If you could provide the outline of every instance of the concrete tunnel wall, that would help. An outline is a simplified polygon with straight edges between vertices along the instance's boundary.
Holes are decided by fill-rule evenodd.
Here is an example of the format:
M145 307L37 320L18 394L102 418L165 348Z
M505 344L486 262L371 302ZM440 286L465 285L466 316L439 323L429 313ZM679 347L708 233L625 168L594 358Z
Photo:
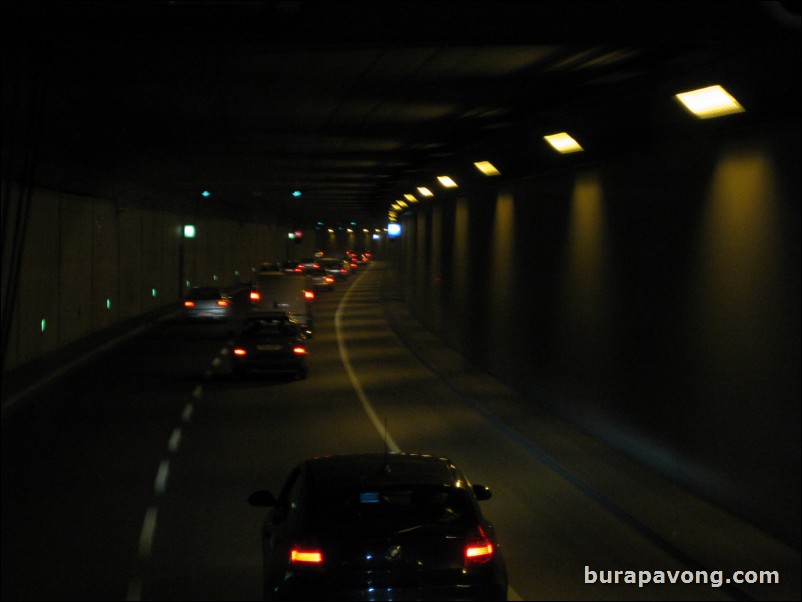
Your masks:
M127 206L108 199L83 197L35 188L31 195L15 302L3 370L7 371L43 356L81 338L130 319L169 306L179 307L177 302L189 286L214 285L225 287L249 281L253 270L262 261L284 258L287 230L274 224L254 224L209 217L185 217L177 213ZM198 232L194 239L183 238L184 223L192 223ZM10 257L10 240L3 240L4 262ZM4 263L3 286L8 286L9 267ZM183 276L179 260L183 245Z
M585 166L487 187L481 191L440 193L434 203L420 203L402 218L403 235L398 253L405 299L417 318L476 364L518 389L537 407L545 407L627 453L798 547L800 538L800 144L798 123L761 124L760 129L738 131L728 140L694 139Z

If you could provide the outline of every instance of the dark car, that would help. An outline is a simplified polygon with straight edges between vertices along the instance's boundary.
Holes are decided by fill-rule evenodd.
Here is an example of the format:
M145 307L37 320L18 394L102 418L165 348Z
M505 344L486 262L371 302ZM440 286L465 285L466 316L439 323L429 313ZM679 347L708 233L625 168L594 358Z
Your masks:
M343 281L348 278L350 271L350 263L345 261L345 260L333 258L320 259L318 264L337 280Z
M230 318L232 310L231 298L217 287L193 287L188 293L183 302L184 309L183 313L185 320L226 320Z
M298 321L285 312L252 313L245 321L242 330L230 343L230 351L231 373L238 374L252 372L275 373L291 373L298 379L306 378L307 374L306 358L308 351L306 338Z
M262 525L264 599L413 600L507 600L507 570L492 525L483 517L478 501L490 498L490 490L480 485L471 485L461 471L447 458L405 453L376 453L319 457L299 462L276 498L268 490L254 492L248 500L251 505L269 507Z
M324 269L319 267L317 268L309 268L305 269L304 273L312 289L316 291L324 290L333 292L335 284L335 278Z

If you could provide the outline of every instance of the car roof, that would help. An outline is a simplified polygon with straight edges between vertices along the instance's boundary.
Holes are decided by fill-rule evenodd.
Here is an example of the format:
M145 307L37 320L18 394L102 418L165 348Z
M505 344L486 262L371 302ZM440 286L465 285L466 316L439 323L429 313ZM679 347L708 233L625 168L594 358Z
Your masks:
M456 485L458 480L462 478L458 470L448 458L421 454L399 453L366 453L325 456L309 459L303 462L313 487L323 489L345 487L377 485L383 486L409 484L436 485Z

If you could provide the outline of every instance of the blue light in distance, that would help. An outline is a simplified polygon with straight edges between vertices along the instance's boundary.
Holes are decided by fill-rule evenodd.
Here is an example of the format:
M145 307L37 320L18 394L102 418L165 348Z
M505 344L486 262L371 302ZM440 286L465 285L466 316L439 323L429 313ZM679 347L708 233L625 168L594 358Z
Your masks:
M200 194L205 198L207 198L211 196L211 195L210 191L206 190L205 190Z
M398 238L401 234L401 228L400 224L394 222L388 223L387 231L389 238Z
M293 197L298 198L302 196L302 192L299 190L295 190L292 194Z

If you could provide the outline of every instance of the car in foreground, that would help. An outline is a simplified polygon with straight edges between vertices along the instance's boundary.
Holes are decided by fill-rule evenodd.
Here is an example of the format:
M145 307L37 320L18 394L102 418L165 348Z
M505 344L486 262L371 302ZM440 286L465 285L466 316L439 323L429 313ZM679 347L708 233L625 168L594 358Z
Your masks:
M235 375L254 372L267 373L290 373L297 379L304 379L307 375L306 357L308 353L307 340L298 321L286 312L251 313L245 320L241 332L234 337L229 345L229 350L231 373Z
M217 287L193 287L189 291L184 300L183 305L183 315L186 320L226 320L231 317L232 307L232 303L231 298Z
M483 515L478 503L491 497L488 487L472 485L449 458L407 453L369 453L318 457L301 461L292 471L276 498L268 489L252 493L248 501L252 506L269 507L261 527L264 599L415 600L507 600L507 569L492 525Z

